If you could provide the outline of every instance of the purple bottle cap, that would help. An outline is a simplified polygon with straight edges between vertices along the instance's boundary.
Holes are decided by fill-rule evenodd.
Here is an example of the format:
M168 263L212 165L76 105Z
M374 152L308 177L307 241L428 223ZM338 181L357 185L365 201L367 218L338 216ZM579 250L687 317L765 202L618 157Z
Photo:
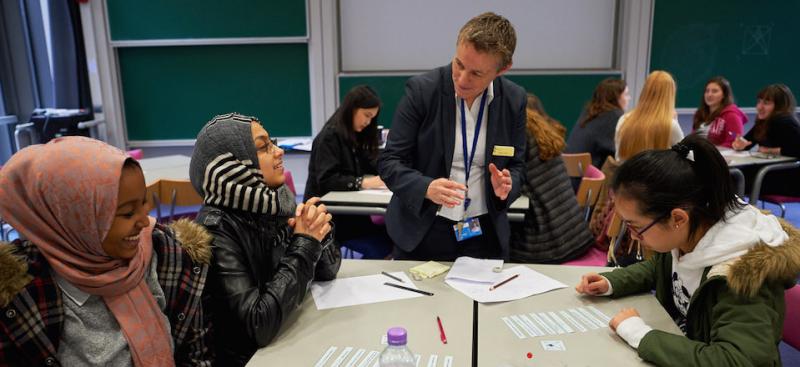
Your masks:
M391 345L406 345L407 341L407 332L405 328L399 327L393 327L388 330L387 334L388 344Z

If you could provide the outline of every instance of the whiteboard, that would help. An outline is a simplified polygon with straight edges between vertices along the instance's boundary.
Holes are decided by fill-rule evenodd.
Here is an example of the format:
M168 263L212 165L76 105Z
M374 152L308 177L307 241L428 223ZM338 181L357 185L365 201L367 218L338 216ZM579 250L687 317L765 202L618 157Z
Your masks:
M339 0L340 53L342 72L398 71L411 71L426 70L449 63L454 55L458 31L471 18L485 11L492 11L509 19L517 32L517 43L512 69L546 70L613 69L616 22L616 0L499 0L489 1L465 0Z

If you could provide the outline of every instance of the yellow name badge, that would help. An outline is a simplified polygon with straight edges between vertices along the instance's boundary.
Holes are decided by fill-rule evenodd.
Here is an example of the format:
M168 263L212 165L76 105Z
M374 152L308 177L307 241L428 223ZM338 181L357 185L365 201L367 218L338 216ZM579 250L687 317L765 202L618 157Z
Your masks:
M513 157L514 155L514 147L512 146L505 146L495 145L493 149L493 151L492 155L495 156Z

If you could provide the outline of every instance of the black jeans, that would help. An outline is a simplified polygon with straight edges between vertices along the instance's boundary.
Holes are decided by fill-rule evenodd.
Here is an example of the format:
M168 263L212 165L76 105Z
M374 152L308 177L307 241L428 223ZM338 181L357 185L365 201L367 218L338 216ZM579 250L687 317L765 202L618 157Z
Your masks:
M488 215L478 216L483 234L461 241L456 241L453 225L458 223L443 217L436 216L433 224L419 245L412 252L407 252L395 246L393 252L393 256L395 260L452 261L461 256L467 256L477 258L488 258L501 259L501 252L497 234L493 223Z

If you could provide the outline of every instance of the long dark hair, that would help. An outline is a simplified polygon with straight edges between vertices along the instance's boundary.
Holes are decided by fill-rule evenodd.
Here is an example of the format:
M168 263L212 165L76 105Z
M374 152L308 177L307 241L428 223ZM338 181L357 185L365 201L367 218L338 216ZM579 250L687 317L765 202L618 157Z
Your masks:
M703 94L701 98L700 104L694 115L693 122L693 129L699 128L702 123L712 121L720 114L723 109L729 105L734 103L734 98L731 86L728 80L721 76L715 76L708 80L705 85ZM705 90L711 82L717 84L723 92L723 98L719 107L714 111L710 111L710 107L705 102L704 96L705 94Z
M766 140L767 132L769 124L773 119L788 116L796 120L795 116L796 100L788 86L781 84L772 84L764 88L757 93L757 98L762 100L771 101L775 104L772 114L765 119L756 119L754 127L754 136L756 141L762 141Z
M619 104L619 99L627 86L624 80L616 78L606 78L597 85L593 93L592 98L587 104L585 108L586 112L584 117L579 123L581 127L585 127L588 122L605 112L623 108Z
M377 130L378 120L382 104L376 92L370 87L366 85L359 85L352 88L345 96L340 106L326 124L336 129L337 133L346 138L356 149L360 149L367 153L370 159L377 158L379 143L379 138ZM357 133L353 128L353 115L357 108L365 109L379 107L378 113L372 119L369 125L360 132Z
M675 208L682 208L691 214L689 232L692 236L701 225L710 226L724 219L726 211L742 208L745 204L737 199L727 163L713 144L696 134L691 134L670 149L642 151L626 161L617 170L612 181L611 187L616 196L624 196L637 202L642 215L652 218L668 218L670 212Z

